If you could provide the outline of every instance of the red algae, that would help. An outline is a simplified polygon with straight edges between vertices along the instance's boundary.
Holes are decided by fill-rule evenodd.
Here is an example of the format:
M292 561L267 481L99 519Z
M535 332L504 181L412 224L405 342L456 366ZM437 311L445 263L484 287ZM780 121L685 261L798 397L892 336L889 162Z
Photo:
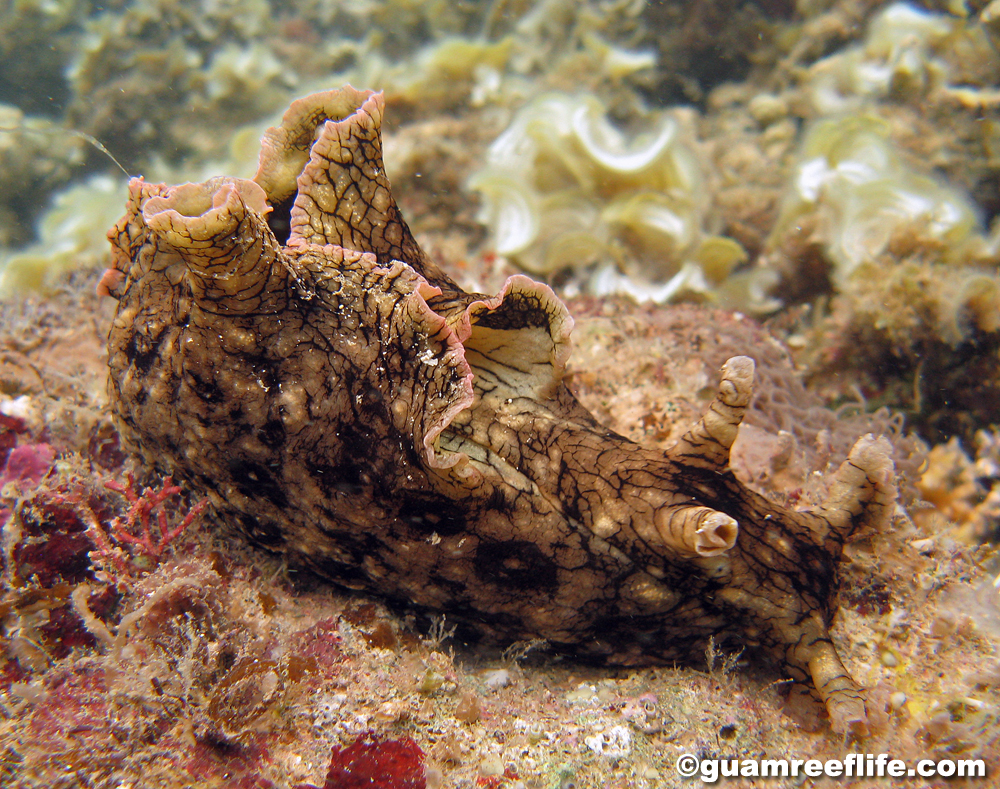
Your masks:
M426 789L423 762L424 754L414 740L408 737L397 739L383 739L371 731L366 731L349 746L333 748L330 768L322 789ZM309 784L300 786L296 789L317 789Z

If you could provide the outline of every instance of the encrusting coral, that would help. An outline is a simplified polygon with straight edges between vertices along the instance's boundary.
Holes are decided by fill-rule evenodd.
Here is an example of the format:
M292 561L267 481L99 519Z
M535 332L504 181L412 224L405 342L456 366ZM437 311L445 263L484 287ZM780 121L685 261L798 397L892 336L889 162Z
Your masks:
M827 499L813 511L790 511L748 490L729 470L729 451L752 393L755 363L747 356L729 359L708 412L667 451L642 448L601 426L576 400L562 381L573 321L552 290L523 276L510 277L497 297L465 293L422 252L400 216L383 169L381 150L382 96L349 88L299 99L264 138L259 170L253 180L224 177L173 187L132 180L126 214L110 232L114 259L99 288L120 302L109 338L109 394L126 449L207 497L217 519L239 525L250 539L340 583L447 612L495 639L541 639L586 658L626 664L700 659L711 645L756 644L781 661L794 680L815 686L837 731L866 731L869 720L864 693L843 667L827 630L837 609L838 566L845 541L886 524L894 505L893 466L885 439L860 438L835 476Z

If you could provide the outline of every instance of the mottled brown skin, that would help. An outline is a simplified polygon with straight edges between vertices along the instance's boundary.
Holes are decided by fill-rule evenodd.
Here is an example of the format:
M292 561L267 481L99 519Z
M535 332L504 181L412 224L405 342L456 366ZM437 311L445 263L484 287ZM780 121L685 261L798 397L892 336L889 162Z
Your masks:
M841 665L827 631L836 610L841 546L859 529L879 526L894 503L886 442L862 438L833 481L829 500L817 512L791 512L748 490L728 470L729 451L752 390L753 362L743 356L729 361L710 412L668 453L639 446L599 425L561 381L572 321L550 289L514 276L497 298L465 293L423 255L398 213L383 171L380 134L382 96L347 88L301 99L266 136L256 179L219 179L175 188L132 180L126 215L110 233L115 266L101 284L120 303L109 338L110 399L126 446L148 465L207 495L219 520L235 524L251 539L339 583L445 611L498 640L541 638L582 655L623 664L702 660L708 643L760 645L778 658L795 680L814 683L837 729L864 731L864 695Z

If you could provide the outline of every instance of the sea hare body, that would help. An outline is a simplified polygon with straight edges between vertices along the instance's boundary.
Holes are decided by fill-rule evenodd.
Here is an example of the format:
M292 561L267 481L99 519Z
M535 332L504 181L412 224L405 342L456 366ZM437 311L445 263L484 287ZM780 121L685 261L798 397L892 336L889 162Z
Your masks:
M383 170L380 133L382 96L347 88L298 100L264 139L259 171L253 180L225 178L173 187L132 180L126 214L110 233L114 260L100 287L120 302L109 337L110 399L126 446L147 464L207 494L218 519L236 524L257 544L281 552L333 581L445 611L501 641L541 637L584 656L625 664L702 659L708 642L759 645L778 658L795 680L814 684L838 730L865 729L864 694L842 666L827 631L836 610L841 547L857 530L879 527L893 506L892 467L885 440L862 437L836 475L826 504L812 513L785 510L744 487L728 469L729 451L751 394L754 366L747 356L729 360L709 412L668 453L639 446L597 424L561 381L573 322L550 288L517 275L495 296L466 293L426 258L401 219Z

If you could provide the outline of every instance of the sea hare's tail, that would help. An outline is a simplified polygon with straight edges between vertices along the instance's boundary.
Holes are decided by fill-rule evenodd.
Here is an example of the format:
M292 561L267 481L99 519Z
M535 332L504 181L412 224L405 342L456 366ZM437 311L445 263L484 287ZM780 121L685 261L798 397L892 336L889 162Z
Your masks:
M806 512L783 512L777 507L768 515L770 526L742 518L741 523L720 512L719 517L729 519L724 532L734 537L748 527L755 538L737 549L744 558L753 553L753 563L767 565L778 578L759 578L761 586L749 590L745 582L733 583L720 594L769 626L790 671L800 682L810 679L826 706L833 731L862 735L867 732L869 723L865 693L845 668L828 633L822 577L836 585L836 568L844 542L864 531L879 529L889 522L896 498L891 447L887 439L866 435L856 442L847 459L837 471L827 497L819 508ZM688 468L695 467L722 474L728 470L731 448L752 394L754 362L746 357L733 357L723 367L718 393L703 417L687 431L670 452L670 458ZM817 555L834 572L809 571L804 557ZM797 579L794 589L810 590L812 581L819 585L809 593L787 594L786 586ZM773 581L776 588L765 594L761 589ZM786 526L799 523L798 530Z

